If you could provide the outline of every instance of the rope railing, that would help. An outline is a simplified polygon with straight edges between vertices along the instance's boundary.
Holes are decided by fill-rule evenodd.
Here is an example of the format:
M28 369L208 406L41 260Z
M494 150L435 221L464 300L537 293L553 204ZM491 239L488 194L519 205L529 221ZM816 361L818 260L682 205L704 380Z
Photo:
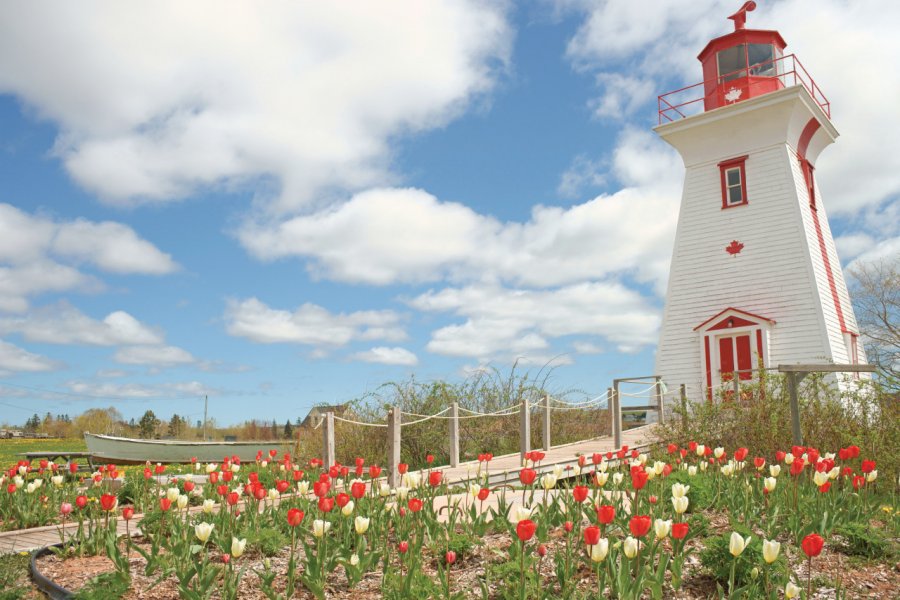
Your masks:
M333 415L334 420L356 425L374 427L388 427L387 424L374 423L362 422L343 418L336 415Z

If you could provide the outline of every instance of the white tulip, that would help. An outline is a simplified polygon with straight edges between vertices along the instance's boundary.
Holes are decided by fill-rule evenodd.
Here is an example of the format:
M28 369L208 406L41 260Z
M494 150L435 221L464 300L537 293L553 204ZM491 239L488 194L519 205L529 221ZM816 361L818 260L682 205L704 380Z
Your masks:
M785 590L785 599L790 600L799 596L801 592L801 588L789 581L786 585Z
M361 535L365 534L369 527L370 519L361 516L357 516L354 522L355 530L357 534Z
M776 560L779 554L781 545L779 542L772 540L763 540L762 553L765 561L770 564Z
M262 468L266 468L268 465L268 461L266 460L262 460L260 464Z
M331 528L331 524L330 522L317 519L313 523L313 533L315 537L320 538L324 536Z
M732 476L734 472L734 468L733 464L729 463L728 464L722 465L720 469L722 474L727 477Z
M238 464L231 464L231 465L230 469L232 473L236 473L240 471L240 465Z
M195 535L201 542L205 544L208 540L213 530L214 526L212 523L200 523L195 526Z
M352 514L355 506L354 501L350 500L341 508L341 512L343 516L348 517Z
M166 490L166 495L167 499L171 502L175 502L180 494L180 490L175 487L171 487Z
M689 498L686 496L679 497L673 497L672 500L673 508L677 514L683 514L687 509L689 505Z
M608 462L607 460L604 456L598 466L598 470L602 473L606 473L608 469Z
M607 483L609 476L609 472L601 472L595 474L595 478L598 486L602 487Z
M738 557L744 550L751 540L751 536L744 538L737 532L732 532L729 544L729 551L733 556Z
M280 493L274 488L270 488L268 491L267 495L269 500L275 500L279 498L280 497Z
M680 483L676 483L672 485L672 497L684 497L689 491L691 487Z
M613 474L613 483L617 486L621 484L624 478L624 476L621 472L617 472Z
M26 493L28 494L32 494L36 491L37 487L33 482L31 482L27 484L26 489Z
M381 483L379 490L379 494L382 498L391 495L392 491L391 487L386 483Z
M607 538L600 538L597 544L590 546L590 557L593 563L597 563L601 562L607 557L609 548L609 542Z
M216 471L218 467L219 466L215 463L207 463L205 469L207 474L211 474L211 473Z
M724 453L724 448L722 447L716 447L713 452L714 458L718 459L722 457Z
M708 466L708 462L704 462L706 461L699 463L700 470L705 472L707 470Z
M247 541L246 539L239 539L233 536L231 547L231 555L235 558L239 558L244 552Z
M304 495L308 494L309 488L309 481L304 480L297 482L296 487L299 495Z
M211 499L207 499L203 501L202 507L202 511L207 514L211 514L215 505L215 501Z
M410 491L408 487L400 486L396 488L397 499L401 501L405 501L407 499L409 491Z
M784 458L784 463L788 465L790 465L794 462L795 458L793 454L789 452L788 454L787 452Z
M576 463L573 467L573 472L576 477L582 474L582 468Z
M623 546L623 550L627 558L631 559L635 557L639 550L639 543L636 539L629 535L624 541Z
M509 523L517 524L523 520L530 519L532 515L532 509L514 503L511 507L508 516Z
M666 464L665 462L659 461L655 461L653 467L653 471L654 471L656 475L661 475L664 471Z
M770 465L769 470L771 477L776 478L779 476L781 470L781 466L776 464L772 464L774 465Z
M829 481L829 476L827 472L815 471L813 475L814 482L817 486L821 486L825 484L825 483Z
M563 475L563 466L558 464L553 466L553 472L554 476L558 479Z
M657 518L654 523L654 529L657 539L661 540L668 536L671 530L672 520L663 520Z
M835 465L828 473L829 479L835 480L839 475L840 473L840 468L836 466Z
M692 477L696 476L697 472L697 467L693 465L689 466L688 465L687 471L689 476Z
M869 484L870 483L874 482L877 478L878 473L877 470L872 470L871 472L866 475L866 480Z
M557 477L551 473L547 473L542 476L540 482L544 490L549 490L555 487L557 482Z
M176 499L176 505L178 509L184 509L188 506L189 498L187 495L180 494Z
M700 444L698 444L696 448L696 455L699 456L704 456L705 452L705 446Z
M776 487L777 483L777 479L774 477L768 477L763 480L765 490L771 493Z
M351 555L350 562L351 566L356 566L359 564L360 560L358 554L355 553Z
M58 487L62 487L62 486L64 482L64 476L60 475L56 475L51 477L51 481L54 486Z

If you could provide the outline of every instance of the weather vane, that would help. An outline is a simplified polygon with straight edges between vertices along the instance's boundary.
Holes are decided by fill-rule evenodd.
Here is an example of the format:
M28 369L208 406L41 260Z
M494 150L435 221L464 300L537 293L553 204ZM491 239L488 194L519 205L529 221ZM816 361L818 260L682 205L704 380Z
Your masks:
M727 18L734 21L734 25L735 31L744 29L747 17L746 13L755 10L757 3L752 0L745 2L739 10Z

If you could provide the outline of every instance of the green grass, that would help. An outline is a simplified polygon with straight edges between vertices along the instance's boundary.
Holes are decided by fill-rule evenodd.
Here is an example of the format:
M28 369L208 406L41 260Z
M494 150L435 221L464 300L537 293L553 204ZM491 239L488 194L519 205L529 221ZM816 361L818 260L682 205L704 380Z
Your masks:
M87 449L83 439L72 438L74 439L6 439L0 440L0 466L5 470L23 458L20 454L25 452L52 451L86 451Z
M0 556L0 600L16 600L34 597L29 586L29 574L28 567L31 555L17 553Z

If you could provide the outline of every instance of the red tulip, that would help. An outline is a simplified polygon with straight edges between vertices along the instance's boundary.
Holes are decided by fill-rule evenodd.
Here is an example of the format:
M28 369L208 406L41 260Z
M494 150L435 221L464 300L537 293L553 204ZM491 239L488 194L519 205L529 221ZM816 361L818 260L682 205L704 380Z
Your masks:
M652 520L650 516L636 515L629 520L629 528L633 535L639 538L647 534L651 528Z
M159 503L161 510L164 512L168 511L171 507L171 501L166 497L162 497L164 498L160 498Z
M340 477L346 479L349 475L349 468L345 466L344 466L339 469L340 474Z
M843 448L841 448L838 453L839 460L846 461L850 459L850 453L849 449Z
M649 502L654 505L657 504L658 500L657 496L653 495L649 496Z
M292 476L293 474L293 480L294 482L298 482L302 480L305 473L301 470L294 470Z
M674 443L670 443L667 447L667 453L669 454L673 454L678 450L678 446Z
M573 497L576 502L580 503L584 502L587 497L589 491L587 486L575 486L573 489Z
M342 492L337 495L336 500L337 505L342 509L349 501L351 497L347 494Z
M276 449L271 449L270 448L269 453L270 458L275 458L278 452Z
M303 511L297 508L290 508L287 513L287 520L288 524L292 527L296 527L300 525L305 515Z
M875 470L876 466L876 462L872 460L863 460L861 464L861 471L863 474L867 474Z
M12 494L16 492L17 488L16 484L12 483L7 485L7 490L8 494Z
M819 486L819 492L824 493L828 492L831 486L831 482L827 482Z
M793 476L799 475L803 470L805 464L803 460L797 457L791 465L790 474Z
M71 462L73 463L69 463L69 470L71 474L75 474L77 472L78 468L78 467L77 463Z
M690 441L688 445L688 449L691 453L695 453L698 445L699 444L695 441Z
M276 483L276 490L280 493L284 493L289 489L290 485L286 480L277 480Z
M847 447L851 454L851 458L856 458L858 457L860 453L860 449L859 447L855 445L850 445L852 446Z
M128 521L133 517L134 513L135 512L133 507L129 506L128 506L123 509L122 514L124 520Z
M866 482L865 476L860 475L858 476L854 476L852 482L854 489L858 490L859 488L864 486Z
M447 551L445 555L445 560L447 564L453 564L456 562L457 556L455 552L451 550L452 551Z
M195 484L191 481L186 481L184 484L184 488L185 492L189 493L193 491L195 488Z
M84 509L86 507L88 500L86 496L84 495L80 495L76 497L76 503L75 501L76 506L80 509Z
M594 465L599 465L602 461L604 456L600 453L593 453L591 459Z
M418 512L422 509L423 505L423 501L418 498L410 498L408 502L408 506L410 510L414 513Z
M748 452L747 448L742 447L735 450L734 457L735 461L739 462L743 462L747 456Z
M440 485L442 477L442 471L431 471L429 474L429 483L432 487L436 487Z
M227 485L223 484L218 486L217 487L217 492L219 496L223 496L228 493L229 489Z
M675 539L683 539L687 535L689 528L688 523L674 523L672 526L672 537Z
M335 501L333 497L321 497L318 502L318 506L319 510L325 513L329 512L333 509Z
M612 523L615 517L615 507L611 505L601 505L597 510L598 521L602 524L608 524Z
M526 519L518 522L516 529L516 533L519 539L523 542L529 541L534 535L536 531L536 525L532 520Z
M110 511L114 509L117 503L117 499L115 495L111 494L103 494L100 499L100 504L102 509L106 511Z
M357 457L355 460L355 465L360 468L364 466L365 460L361 457Z
M216 470L208 474L208 479L211 484L215 484L217 483L219 478L219 474Z
M404 463L399 463L398 466L398 472L401 474L405 474L408 470L408 464Z
M599 526L592 526L585 527L583 534L585 543L589 546L592 546L598 544L601 536L601 532Z
M542 544L540 544L537 549L537 553L541 558L545 557L548 551L546 545Z
M366 484L360 481L356 481L351 486L351 492L352 496L358 500L365 495L366 489Z
M755 457L754 460L754 465L756 469L761 470L765 465L765 458L761 457Z
M432 464L434 461L434 456L431 454L427 454L426 457L426 461L428 464Z
M237 504L239 500L240 495L236 492L232 492L228 494L226 499L228 504L231 506L233 506Z
M481 488L478 493L478 499L483 502L485 500L486 500L490 492L489 488Z
M811 533L805 536L801 542L801 547L806 555L811 558L819 555L823 549L824 539L816 533Z
M814 465L816 464L820 455L817 449L811 448L807 448L807 462Z
M570 521L566 521L564 524L564 530L568 533L570 533L574 528L574 524Z
M324 497L328 492L330 488L330 483L326 481L318 481L313 484L314 494L318 497Z
M399 549L400 554L404 554L408 551L409 547L409 545L407 541L401 541L398 546L398 551Z
M254 498L259 501L263 500L267 495L267 490L261 485L254 488L253 493Z
M632 470L632 485L633 489L638 490L642 489L646 484L648 480L648 475L645 471L641 470Z
M381 472L381 468L377 465L370 465L369 470L369 474L370 478L375 479L379 477Z
M530 485L534 482L536 477L536 473L533 469L527 468L523 468L520 472L520 480L523 485Z
M165 465L160 464L156 466L154 470L156 475L162 475L165 471Z

